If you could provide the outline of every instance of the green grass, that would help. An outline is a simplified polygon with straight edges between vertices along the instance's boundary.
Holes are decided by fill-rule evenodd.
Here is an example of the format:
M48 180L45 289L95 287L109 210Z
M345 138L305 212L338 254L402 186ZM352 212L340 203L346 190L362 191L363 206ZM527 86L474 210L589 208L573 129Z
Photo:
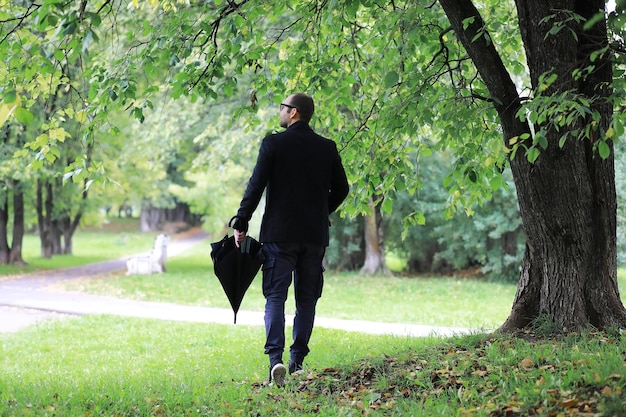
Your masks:
M473 278L443 277L439 278L375 277L362 276L355 273L335 274L327 271L322 298L318 305L318 316L384 322L393 322L486 329L496 328L507 319L516 290L515 284L495 283ZM166 274L135 276L118 275L65 283L62 290L103 294L146 301L159 301L211 307L231 308L212 269L209 241L198 244L186 253L169 259ZM248 290L241 306L242 310L262 311L265 305L261 290L261 277L259 273ZM620 269L618 276L620 288L626 288L626 270ZM293 312L293 297L289 297L288 312Z
M343 274L326 273L323 294L318 306L318 316L384 322L395 322L458 327L493 328L504 322L510 310L516 288L514 284L498 284L476 279L442 278L368 277L353 273ZM185 254L170 258L166 263L168 272L164 274L137 276L116 275L63 284L63 290L103 294L146 301L160 301L214 307L230 308L219 282L213 273L210 257L210 248L208 240L195 246ZM265 303L261 289L261 273L251 285L241 306L242 310L262 311ZM293 311L293 296L287 306Z
M516 416L535 415L546 416L571 415L622 416L624 411L624 388L626 380L623 358L626 353L626 344L619 332L571 334L555 339L544 339L528 334L529 339L502 336L474 335L448 339L415 339L387 336L376 336L316 328L304 376L289 378L286 388L268 387L266 359L262 353L263 330L259 327L179 323L105 316L90 316L51 321L0 337L0 416L298 416L302 415L333 416L371 415L376 416Z
M257 326L184 323L105 316L87 316L49 320L12 334L0 334L0 417L27 416L288 416L304 415L327 416L491 416L562 415L625 416L626 342L619 330L579 334L570 333L553 339L529 332L513 336L478 334L446 339L379 336L319 328L315 328L304 376L291 379L284 389L267 386L267 357L263 354L264 328ZM364 277L353 274L328 274L317 315L339 318L471 327L495 327L507 317L515 291L515 285L496 284L469 278L436 278ZM203 242L184 254L167 260L168 273L148 276L125 276L120 274L72 283L51 290L88 291L144 300L156 300L230 308L212 269L208 242ZM104 245L116 247L105 235L89 232L81 246L87 259ZM242 309L263 310L259 275L245 297ZM626 271L619 270L620 288L626 288ZM154 237L149 235L144 243L150 246Z
M16 334L3 335L0 341L0 415L86 415L225 415L230 408L248 407L245 400L251 390L257 390L266 381L268 370L263 350L264 330L259 327L176 323L100 316L52 321L29 328ZM370 336L320 329L310 347L316 354L310 355L309 366L320 369L342 363L353 363L369 355L380 355L392 346L401 349L414 344L414 339Z

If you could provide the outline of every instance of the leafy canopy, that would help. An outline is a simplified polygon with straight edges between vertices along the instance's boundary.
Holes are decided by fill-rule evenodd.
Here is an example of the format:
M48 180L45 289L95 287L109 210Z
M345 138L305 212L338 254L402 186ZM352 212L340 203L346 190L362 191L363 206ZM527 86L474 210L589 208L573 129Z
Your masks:
M34 122L36 104L48 111L40 134L16 156L44 161L58 159L62 143L70 137L86 145L89 141L106 142L115 129L109 116L119 109L142 122L164 92L174 98L188 97L189 103L234 98L239 102L237 118L257 126L258 110L277 105L286 94L300 89L314 96L317 107L314 127L339 143L354 189L350 213L366 212L366 202L372 195L386 213L393 210L394 192L416 192L422 185L419 173L420 159L438 151L451 151L455 156L443 184L449 189L448 215L463 207L471 215L474 205L492 196L493 192L506 184L501 176L511 152L523 152L531 163L546 145L540 132L530 142L518 137L505 142L486 87L452 31L446 17L437 3L361 0L316 2L290 0L261 2L213 0L207 2L115 0L68 3L47 0L37 3L0 0L0 58L4 64L0 69L0 124L12 119L28 127ZM591 104L578 97L543 96L540 91L531 91L514 9L511 2L484 1L479 5L486 26L477 34L495 44L519 90L532 97L521 116L536 122L553 119L564 131L564 139L585 137L588 132L566 131L572 120L586 115ZM624 107L624 54L617 53L624 40L624 9L622 4L607 17L614 32L610 47L596 54L612 53L616 62L614 108ZM622 136L624 112L616 112L615 121L597 145L600 156L607 157L606 141ZM80 165L80 157L68 172L76 176L97 174L95 166ZM407 223L424 223L424 214L418 211L407 217ZM66 129L68 120L81 127L82 135L70 134ZM545 74L545 86L554 81L552 74ZM63 106L53 106L62 96Z

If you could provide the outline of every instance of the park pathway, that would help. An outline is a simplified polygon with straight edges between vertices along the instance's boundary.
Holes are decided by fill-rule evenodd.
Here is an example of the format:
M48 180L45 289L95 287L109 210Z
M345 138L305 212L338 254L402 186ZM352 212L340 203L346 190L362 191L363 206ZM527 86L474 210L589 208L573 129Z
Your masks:
M0 332L14 332L43 320L58 319L73 315L103 314L175 321L233 324L233 311L228 309L201 307L168 303L139 301L71 292L55 292L49 288L59 281L78 279L126 270L126 258L48 272L0 281ZM432 335L444 337L471 332L468 329L397 323L385 323L357 320L345 320L317 317L315 326L374 334L385 334L421 337ZM208 238L206 233L199 229L194 232L172 241L168 246L168 257L175 256L184 252L192 246ZM264 325L263 312L239 311L237 317L237 325ZM288 323L292 321L292 317L287 316Z

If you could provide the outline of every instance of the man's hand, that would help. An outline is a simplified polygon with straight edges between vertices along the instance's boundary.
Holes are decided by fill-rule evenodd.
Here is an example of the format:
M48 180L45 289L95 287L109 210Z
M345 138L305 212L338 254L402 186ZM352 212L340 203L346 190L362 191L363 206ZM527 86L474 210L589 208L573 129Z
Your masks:
M248 230L249 224L247 220L237 216L233 216L228 223L230 227L234 228L234 238L236 246L239 248L241 243L245 238Z
M229 224L233 229L238 230L245 233L248 231L249 226L248 221L244 219L237 216L235 216L230 220Z
M239 248L241 243L242 243L246 236L246 231L242 231L235 229L234 230L234 238L236 247Z

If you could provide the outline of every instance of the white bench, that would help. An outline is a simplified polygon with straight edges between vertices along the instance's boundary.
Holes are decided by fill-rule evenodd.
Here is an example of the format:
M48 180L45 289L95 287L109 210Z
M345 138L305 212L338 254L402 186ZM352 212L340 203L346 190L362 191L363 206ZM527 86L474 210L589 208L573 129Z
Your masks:
M127 271L126 275L145 274L160 273L165 272L165 262L167 255L167 246L170 240L168 236L164 234L159 234L155 240L154 247L148 255L142 255L131 258L127 260Z

